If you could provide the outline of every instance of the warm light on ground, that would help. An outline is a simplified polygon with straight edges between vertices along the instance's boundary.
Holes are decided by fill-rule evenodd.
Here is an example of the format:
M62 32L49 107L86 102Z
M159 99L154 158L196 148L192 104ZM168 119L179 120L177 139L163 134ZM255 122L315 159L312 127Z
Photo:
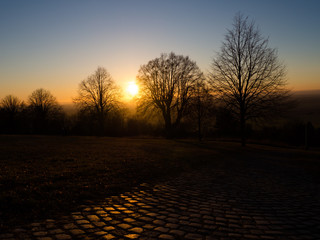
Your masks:
M139 90L139 89L135 82L133 81L131 82L129 82L126 90L127 90L128 95L131 97L132 97L136 96Z

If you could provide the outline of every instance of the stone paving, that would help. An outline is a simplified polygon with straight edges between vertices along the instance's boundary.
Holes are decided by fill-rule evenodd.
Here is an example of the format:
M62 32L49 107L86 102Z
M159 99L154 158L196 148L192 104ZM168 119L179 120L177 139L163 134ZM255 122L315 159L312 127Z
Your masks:
M227 160L199 169L184 173L171 180L155 185L143 184L129 192L107 198L103 201L98 203L89 203L80 207L79 211L58 219L48 219L42 222L33 223L27 226L19 227L9 233L0 233L0 240L24 239L51 240L80 239L225 239L320 239L320 215L319 182L299 168L287 165L284 166L261 159L257 161L240 161L236 162Z

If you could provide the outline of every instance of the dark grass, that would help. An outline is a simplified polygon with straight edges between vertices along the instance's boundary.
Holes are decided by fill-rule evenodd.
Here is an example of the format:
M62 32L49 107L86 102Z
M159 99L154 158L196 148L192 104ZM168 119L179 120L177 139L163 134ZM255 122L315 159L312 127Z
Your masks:
M188 171L200 167L218 167L224 164L224 169L235 171L241 166L259 162L269 165L275 168L288 169L288 172L302 172L319 183L320 163L320 153L266 146L252 145L242 149L237 143L206 142L201 144L191 140L179 140L124 138L86 137L29 136L0 136L0 229L7 229L43 219L53 218L77 210L78 206L88 201L98 201L110 196L123 192L128 191L133 187L145 182L154 184L177 175L184 171ZM294 168L298 171L290 171Z
M34 221L49 218L76 210L77 206L89 200L93 201L125 191L144 182L154 182L172 176L201 164L199 159L207 159L210 150L199 150L197 146L183 144L174 141L157 139L136 139L114 138L82 137L27 136L0 136L0 228L8 228Z

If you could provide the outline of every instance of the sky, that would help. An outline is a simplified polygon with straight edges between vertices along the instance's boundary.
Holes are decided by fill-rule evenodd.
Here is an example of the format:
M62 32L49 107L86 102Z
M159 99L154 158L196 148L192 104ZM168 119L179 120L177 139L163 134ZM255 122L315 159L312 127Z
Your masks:
M106 68L118 85L124 89L129 82L134 81L140 66L164 53L172 52L188 56L195 61L204 73L208 73L213 58L219 50L227 29L231 29L234 16L240 12L256 22L263 36L270 38L269 46L278 50L279 59L286 65L288 88L294 91L320 89L320 0L207 0L86 0L57 0L53 1L45 0L34 1L0 0L0 99L11 93L24 101L36 88L44 88L50 91L60 103L72 102L72 98L76 97L79 83L93 73L100 66Z

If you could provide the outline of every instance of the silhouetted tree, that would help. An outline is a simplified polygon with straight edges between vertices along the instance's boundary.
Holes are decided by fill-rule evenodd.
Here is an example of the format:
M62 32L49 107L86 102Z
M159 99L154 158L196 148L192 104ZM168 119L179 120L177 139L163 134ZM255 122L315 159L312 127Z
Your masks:
M16 114L19 110L23 104L23 101L19 100L20 99L12 95L7 95L6 97L2 99L1 103L1 107L7 112L9 112L13 114Z
M104 134L105 129L105 125L107 114L111 111L119 107L120 90L115 84L110 75L105 68L98 67L94 74L93 74L79 84L78 97L73 100L82 110L88 111L92 113L96 116L99 123L100 129L100 133Z
M208 126L210 117L213 113L214 106L213 97L207 84L205 81L197 81L195 88L194 94L191 99L191 103L188 111L189 115L196 124L197 128L198 136L199 141L201 141L203 137L205 130Z
M12 95L7 95L7 96L3 98L1 102L1 106L5 119L5 126L7 131L11 133L14 133L16 129L17 116L24 106L24 105L23 101L19 100L20 99Z
M234 115L235 114L232 114L230 110L221 105L218 105L215 110L215 134L216 136L221 138L222 137L232 138L236 137L238 130L238 126L237 121Z
M29 97L29 107L33 116L33 127L36 133L43 133L48 131L48 122L51 120L55 120L57 117L62 115L62 110L55 98L49 91L42 88L34 90L31 95Z
M145 113L149 111L158 110L162 115L165 125L167 137L172 137L173 131L179 124L185 113L195 89L196 82L204 77L202 73L195 62L190 60L189 57L185 57L181 55L177 55L171 52L170 54L163 54L158 58L149 61L146 65L142 65L137 76L137 80L140 88L139 109L140 111Z
M234 19L233 28L228 30L220 51L213 60L210 81L214 89L227 108L231 110L240 121L241 137L243 147L246 141L246 122L250 119L255 119L264 117L275 111L277 106L281 106L282 102L287 98L287 92L285 89L285 68L278 60L276 49L268 47L268 39L263 37L254 22L249 22L247 17L245 17L241 14L237 14Z

